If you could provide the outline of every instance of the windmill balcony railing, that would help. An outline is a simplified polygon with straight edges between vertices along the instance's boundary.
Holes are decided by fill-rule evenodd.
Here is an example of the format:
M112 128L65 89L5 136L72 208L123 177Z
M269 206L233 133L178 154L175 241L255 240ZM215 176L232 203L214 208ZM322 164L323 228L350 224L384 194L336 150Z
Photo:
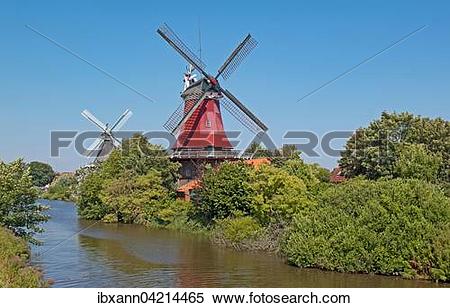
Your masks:
M231 150L203 150L187 149L185 150L178 150L174 151L171 155L172 158L187 159L193 159L197 158L208 159L231 159L239 157L239 151Z

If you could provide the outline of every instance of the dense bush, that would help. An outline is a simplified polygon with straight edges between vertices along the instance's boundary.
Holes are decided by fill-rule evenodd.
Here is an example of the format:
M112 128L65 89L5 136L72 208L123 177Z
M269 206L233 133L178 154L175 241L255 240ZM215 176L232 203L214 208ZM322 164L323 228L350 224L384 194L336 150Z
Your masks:
M42 278L42 274L37 270L27 265L29 254L29 250L26 241L14 236L12 232L0 226L0 288L11 288L18 287L22 288L39 287L44 287L48 285Z
M316 205L295 216L293 224L284 242L283 249L290 263L303 267L316 267L330 270L400 275L407 277L425 277L443 280L450 280L450 201L437 186L418 180L389 180L371 181L360 179L355 179L333 186L322 192Z
M348 141L340 159L340 164L345 176L352 177L363 175L370 179L377 179L381 177L394 177L395 173L396 163L399 157L399 153L405 145L418 144L422 144L426 150L442 158L438 174L438 181L450 182L450 122L440 118L432 119L413 115L409 113L391 113L383 112L380 119L371 122L367 127L358 129Z
M314 199L310 189L320 182L315 176L313 169L298 158L284 161L280 167L268 165L263 165L257 168L252 167L242 162L226 162L215 168L208 169L203 176L200 187L195 194L195 208L198 215L208 224L214 223L215 220L238 216L253 216L263 225L271 224L290 220L293 215L311 203Z
M400 147L397 161L394 166L394 176L401 178L419 179L431 182L437 182L441 165L442 165L442 155L432 153L427 150L423 144L413 144Z
M174 202L176 181L179 164L170 161L169 157L162 147L150 144L142 135L136 135L131 139L123 141L122 149L114 150L104 162L95 167L80 173L80 181L77 201L79 214L82 218L101 220L108 222L139 223L145 223L144 219L148 218L153 209L157 208L161 211ZM166 217L170 216L168 208L163 214L155 210L154 213Z
M214 233L213 237L215 241L225 245L233 247L238 249L244 246L248 243L252 243L260 234L262 232L262 228L258 222L253 217L247 216L242 217L238 217L232 218L230 217L217 221L215 226Z
M8 164L0 161L0 225L12 230L14 234L34 242L32 237L34 233L43 231L40 224L48 220L48 218L45 214L46 207L36 202L39 193L33 184L29 169L28 169L21 159Z
M74 201L76 196L75 195L78 182L74 174L62 174L57 176L48 188L46 192L41 196L46 199L57 200Z
M127 172L115 179L109 179L104 182L101 199L103 203L108 206L108 212L104 220L110 222L121 222L125 223L142 222L142 216L146 207L150 207L155 204L162 203L168 198L168 191L162 185L162 180L160 174L154 170L150 170L144 175L133 176Z
M55 172L53 170L51 166L45 163L36 161L35 161L28 163L28 166L30 170L30 174L32 178L33 184L38 187L43 187L47 185L48 184L50 184L55 176Z
M207 224L212 223L217 219L222 219L228 217L237 213L247 215L251 213L252 205L252 198L253 192L250 183L252 168L244 163L225 162L218 168L210 168L206 170L201 181L201 188L195 192L195 206L197 216Z
M266 165L252 171L251 183L252 195L251 199L252 203L250 214L258 218L261 223L265 224L281 222L289 220L297 213L312 203L308 195L307 187L300 178L290 174L285 170L268 165Z
M79 183L77 203L78 207L78 212L80 216L86 219L99 220L103 218L108 212L108 207L101 201L101 196L104 180L98 168L96 171L89 174L85 176L83 180Z

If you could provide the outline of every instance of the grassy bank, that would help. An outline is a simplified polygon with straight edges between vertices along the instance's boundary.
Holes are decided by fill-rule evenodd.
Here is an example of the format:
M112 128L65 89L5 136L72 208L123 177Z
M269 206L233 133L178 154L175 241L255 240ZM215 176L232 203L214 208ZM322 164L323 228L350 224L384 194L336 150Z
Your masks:
M13 287L21 287L25 288L34 287L44 287L48 285L42 278L42 274L36 269L28 265L29 255L29 250L26 241L15 236L8 230L0 226L0 287L12 288Z

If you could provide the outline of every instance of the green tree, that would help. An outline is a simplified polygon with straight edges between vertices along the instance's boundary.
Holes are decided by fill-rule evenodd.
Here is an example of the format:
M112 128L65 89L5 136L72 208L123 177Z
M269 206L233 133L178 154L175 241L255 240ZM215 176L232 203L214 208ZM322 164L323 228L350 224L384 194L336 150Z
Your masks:
M251 181L251 185L253 193L252 208L252 214L256 216L262 224L282 222L290 220L293 215L305 207L309 206L311 202L308 196L307 187L302 179L290 174L285 170L268 165L264 165L254 171Z
M415 179L420 179L431 182L437 182L440 168L442 165L442 157L439 155L431 153L427 150L423 144L404 145L399 151L399 156L395 164L394 173L396 177Z
M32 178L33 182L34 185L38 187L43 187L51 183L54 177L55 177L55 173L50 165L42 162L35 161L28 163L28 167L30 168L30 174Z
M102 196L102 201L108 208L108 214L104 219L111 222L120 222L127 223L142 222L142 217L145 207L150 207L164 202L168 197L168 190L162 186L162 181L159 172L151 170L144 175L134 176L129 173L125 173L117 179L110 179L105 182L104 189Z
M377 179L381 177L393 177L395 172L396 164L399 157L399 152L404 145L415 144L422 144L428 152L442 156L442 162L439 168L439 179L446 182L450 182L450 123L440 118L431 119L413 115L409 113L391 113L383 112L380 119L373 121L365 128L358 129L348 141L339 163L345 176L349 177L353 177L361 175L371 179Z
M252 142L247 148L244 152L244 156L248 156L252 158L256 158L275 157L280 156L280 152L276 149L272 150L265 147L259 143L256 142Z
M319 181L315 175L315 171L313 166L305 163L300 159L291 159L284 162L280 167L280 169L284 170L291 175L295 176L300 179L310 188L311 188L319 183Z
M201 181L201 188L197 190L194 198L196 213L207 225L217 219L222 219L236 214L243 215L247 215L251 213L252 201L252 196L253 192L250 183L252 168L245 164L240 162L226 162L215 168L210 168L206 170Z
M78 190L78 196L77 200L78 210L78 214L85 219L100 220L108 213L108 207L103 203L101 199L101 195L103 188L105 180L102 175L98 170L95 172L91 173L84 177L84 178L79 185Z
M30 175L30 171L23 162L22 160L17 160L8 164L0 161L0 224L13 231L15 235L20 236L32 242L36 242L32 237L34 233L43 231L39 224L48 220L48 216L44 212L47 208L37 203L38 191L34 188L32 179Z
M175 198L175 188L178 175L179 164L171 161L167 152L161 146L150 144L146 138L141 135L135 135L130 139L124 140L121 149L114 150L107 159L96 167L79 173L81 182L78 191L78 209L81 216L88 219L102 219L106 221L113 221L132 222L140 219L145 202L150 202L149 195L141 196L141 189L149 189L149 193L156 193L153 188L161 193L161 202L165 202L166 195L170 198ZM126 205L126 201L131 203Z
M122 144L122 149L118 149L112 152L106 161L102 165L100 171L105 178L116 178L125 172L130 172L136 175L145 175L151 169L160 172L163 186L170 190L175 190L180 164L171 161L167 152L161 146L152 144L148 142L147 138L139 134L135 134L132 138L124 140Z
M62 174L56 177L49 187L46 193L44 193L43 198L55 200L59 200L74 201L76 197L76 191L78 182L74 174L66 173L68 174Z

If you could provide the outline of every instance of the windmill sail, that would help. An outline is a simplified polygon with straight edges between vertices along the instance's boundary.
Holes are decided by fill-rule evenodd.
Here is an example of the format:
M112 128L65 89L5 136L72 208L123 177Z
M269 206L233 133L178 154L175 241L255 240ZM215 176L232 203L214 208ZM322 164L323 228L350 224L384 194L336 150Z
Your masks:
M257 45L257 42L249 33L245 38L232 53L218 70L218 74L216 75L216 79L221 75L224 79L228 79L230 76L237 68L244 59Z

